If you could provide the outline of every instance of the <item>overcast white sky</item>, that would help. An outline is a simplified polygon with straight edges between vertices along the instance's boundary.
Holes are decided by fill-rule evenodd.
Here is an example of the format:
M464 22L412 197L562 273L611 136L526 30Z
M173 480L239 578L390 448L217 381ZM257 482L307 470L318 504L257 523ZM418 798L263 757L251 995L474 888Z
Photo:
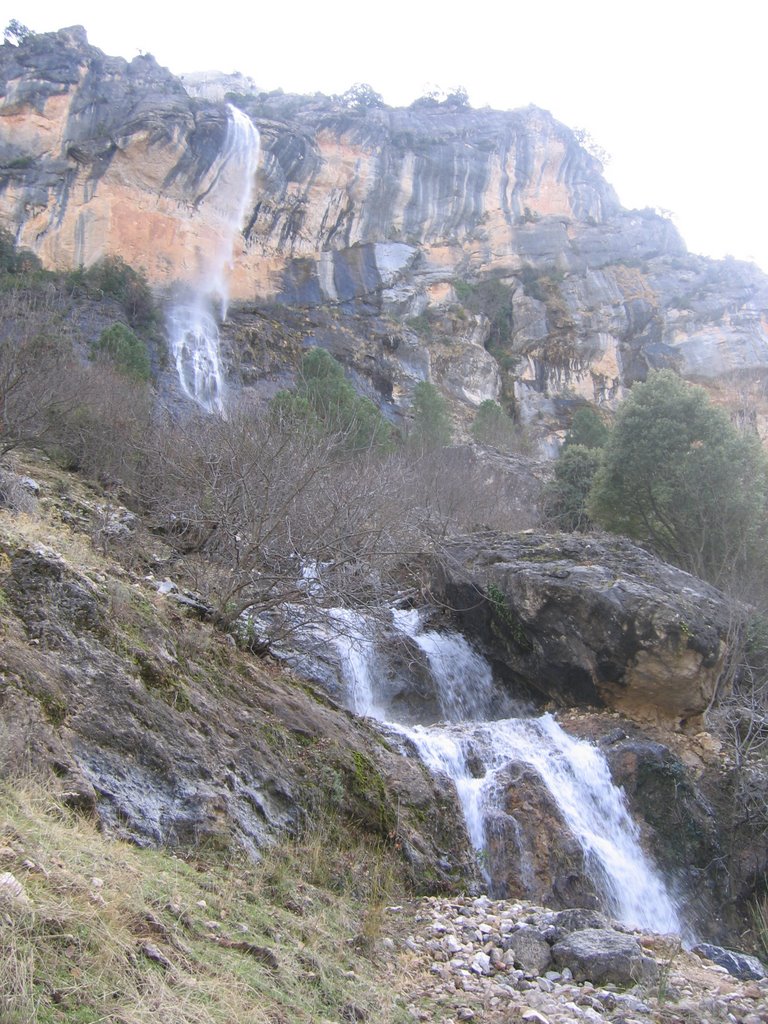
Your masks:
M223 0L202 6L143 0L118 5L101 0L19 0L2 24L15 17L39 33L78 23L84 25L94 46L130 59L142 50L177 72L196 70L241 71L265 89L307 92L341 92L356 82L369 82L392 105L407 104L431 87L466 87L472 105L509 109L535 102L572 127L584 127L611 156L605 173L626 206L668 209L692 252L754 260L768 272L768 206L765 179L767 154L765 44L768 10L760 0L673 0L630 3L625 0L468 0L389 0L371 5L358 0L288 0L246 4Z

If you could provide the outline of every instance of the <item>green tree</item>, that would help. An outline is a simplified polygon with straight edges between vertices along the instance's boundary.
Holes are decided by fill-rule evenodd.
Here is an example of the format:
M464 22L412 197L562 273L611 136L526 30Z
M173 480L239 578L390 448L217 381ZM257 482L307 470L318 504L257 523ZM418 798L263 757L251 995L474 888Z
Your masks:
M159 314L150 288L144 276L126 263L122 258L109 256L104 258L88 268L72 272L71 277L73 285L85 287L89 291L113 298L121 304L131 327L142 330L151 330L157 327L159 320Z
M452 438L451 425L445 400L433 384L427 381L421 381L414 389L412 408L413 417L409 440L411 445L422 450L427 450L449 444Z
M108 359L118 371L138 382L148 382L152 375L149 355L146 344L140 339L124 324L117 322L104 330L97 341L92 346L92 357Z
M600 463L600 449L589 448L574 443L563 449L555 464L553 479L545 490L544 501L545 516L559 529L569 531L584 531L592 525L588 510L588 502L591 488Z
M376 91L368 83L355 83L339 97L340 102L345 106L351 109L360 110L365 110L383 107L384 103L382 95Z
M478 442L504 448L510 448L517 440L517 430L513 421L496 401L490 400L485 400L479 406L473 423L470 429L473 437Z
M374 447L387 448L391 446L391 428L372 401L357 394L352 385L346 378L341 364L325 350L317 347L309 350L302 359L295 392L282 391L275 396L272 408L275 415L287 421L291 420L315 427L323 433L338 435L343 447L354 450L359 450Z
M0 276L7 275L18 275L27 274L41 269L41 263L38 257L31 251L23 248L17 248L12 234L5 229L0 229Z
M767 460L757 437L737 431L724 411L712 405L703 389L688 385L671 371L654 372L646 383L636 384L619 409L596 476L589 503L589 513L598 524L646 542L663 557L696 574L721 585L763 564L768 486Z
M576 411L572 419L571 427L566 436L564 443L564 449L575 444L590 449L604 448L609 435L609 429L599 412L590 406L584 406Z

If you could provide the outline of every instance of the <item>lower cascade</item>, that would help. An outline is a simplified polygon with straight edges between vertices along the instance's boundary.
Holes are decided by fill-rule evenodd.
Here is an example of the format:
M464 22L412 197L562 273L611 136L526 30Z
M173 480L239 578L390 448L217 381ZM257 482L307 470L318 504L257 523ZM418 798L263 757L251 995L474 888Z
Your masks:
M568 735L549 713L533 718L496 687L489 663L459 634L423 630L418 612L393 611L394 630L418 648L425 657L435 688L437 721L412 722L410 714L400 715L387 691L387 668L371 626L363 616L338 608L331 613L339 629L332 638L340 656L350 709L387 724L414 748L431 771L447 776L454 784L464 814L468 834L490 892L499 894L490 845L495 825L503 818L509 834L519 831L519 824L503 809L510 765L521 765L535 772L557 807L560 816L581 849L586 870L609 913L626 926L664 933L684 931L676 906L660 874L639 845L639 831L628 812L622 791L613 784L606 760L596 746Z
M202 205L216 221L218 242L204 252L198 281L185 299L176 303L169 311L167 317L168 335L182 391L209 412L224 413L224 379L220 355L220 342L217 311L221 320L226 319L228 297L227 288L227 273L231 263L234 241L243 224L252 194L259 159L260 143L258 132L247 115L232 105L228 105L229 118L223 149L213 171L213 175Z

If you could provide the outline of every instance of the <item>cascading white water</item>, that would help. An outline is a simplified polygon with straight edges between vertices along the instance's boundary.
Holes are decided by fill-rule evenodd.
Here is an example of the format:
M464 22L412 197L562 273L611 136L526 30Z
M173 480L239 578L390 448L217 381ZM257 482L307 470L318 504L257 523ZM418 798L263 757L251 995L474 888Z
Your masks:
M348 688L347 698L351 710L359 715L375 718L381 721L386 721L386 715L374 696L375 689L374 676L374 637L364 616L346 609L337 608L329 610L329 616L335 624L333 639L339 653Z
M393 612L395 626L423 650L437 684L441 713L448 724L407 726L393 722L377 693L377 653L372 631L363 616L337 609L332 616L345 628L334 638L347 680L350 706L358 713L378 718L408 737L429 769L448 776L453 782L463 810L470 839L478 854L486 853L488 816L498 812L503 799L504 771L510 763L526 764L539 775L584 854L586 868L602 893L609 911L627 926L663 932L681 932L681 921L662 879L639 845L639 832L628 813L622 791L613 785L606 760L595 746L567 735L549 714L538 717L498 717L498 711L511 715L510 705L496 689L489 664L458 634L422 631L415 612ZM492 885L487 856L479 859L488 883Z
M168 333L182 391L209 412L224 413L224 382L219 351L220 339L217 319L226 320L228 301L227 275L230 268L235 240L242 227L252 197L259 157L260 143L258 132L247 115L232 105L228 105L229 118L224 145L213 172L211 182L199 207L217 222L217 241L202 254L198 280L193 282L189 298L174 304L167 316Z

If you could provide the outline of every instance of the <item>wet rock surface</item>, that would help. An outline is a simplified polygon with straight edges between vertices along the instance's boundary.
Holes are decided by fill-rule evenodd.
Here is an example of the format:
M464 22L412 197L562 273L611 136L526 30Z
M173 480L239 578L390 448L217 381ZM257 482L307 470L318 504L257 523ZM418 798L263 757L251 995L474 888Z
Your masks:
M438 1021L444 1024L473 1020L496 1024L518 1020L550 1024L573 1024L579 1022L706 1024L729 1020L730 1024L759 1024L768 1020L768 980L741 982L722 967L682 948L678 938L629 932L602 919L599 926L571 931L566 937L557 939L564 925L596 921L593 912L573 910L557 913L527 902L464 897L451 899L438 898L387 909L384 943L400 949L420 971L404 995L412 1021Z
M724 968L732 975L743 980L760 980L768 978L768 972L765 966L758 958L706 943L701 943L694 946L694 951L718 965Z

